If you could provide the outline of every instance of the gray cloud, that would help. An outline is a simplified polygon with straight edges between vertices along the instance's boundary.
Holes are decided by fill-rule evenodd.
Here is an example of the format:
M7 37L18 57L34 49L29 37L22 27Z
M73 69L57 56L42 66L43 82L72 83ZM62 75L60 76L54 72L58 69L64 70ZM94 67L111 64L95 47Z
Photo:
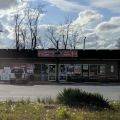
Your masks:
M77 24L81 26L83 26L93 22L95 23L99 22L103 19L103 15L93 10L85 10L81 12L80 12L78 17L73 23L73 24Z
M16 0L0 0L0 9L8 9L14 6L18 5L18 1Z
M3 26L1 22L0 25L0 31L3 30Z
M113 23L103 22L101 23L97 26L97 29L100 31L107 31L107 32L111 30L114 30L120 28L120 26L116 24Z
M113 12L120 13L120 0L90 0L90 3L91 7L101 8L105 8Z

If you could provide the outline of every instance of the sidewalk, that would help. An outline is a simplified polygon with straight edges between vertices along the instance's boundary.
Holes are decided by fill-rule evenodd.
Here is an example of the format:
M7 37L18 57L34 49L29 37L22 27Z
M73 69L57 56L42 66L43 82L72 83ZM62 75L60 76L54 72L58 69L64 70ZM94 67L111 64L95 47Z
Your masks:
M109 82L109 83L95 82L83 82L79 83L73 82L65 82L67 81L63 82L57 82L43 81L33 81L35 82L30 82L26 84L18 84L14 83L13 85L86 85L90 86L88 85L101 86L120 86L120 81L119 83L115 83ZM0 84L11 84L10 81L4 80L5 81L1 80L0 79Z

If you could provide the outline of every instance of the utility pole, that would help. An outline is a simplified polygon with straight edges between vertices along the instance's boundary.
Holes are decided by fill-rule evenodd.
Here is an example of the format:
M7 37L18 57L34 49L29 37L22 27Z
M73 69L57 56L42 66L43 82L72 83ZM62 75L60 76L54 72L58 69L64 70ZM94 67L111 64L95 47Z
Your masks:
M57 41L56 44L56 53L55 51L56 59L56 82L59 82L59 53L60 55L59 46L59 41Z
M85 49L86 45L85 47L86 41L86 36L84 39L83 49L85 50Z

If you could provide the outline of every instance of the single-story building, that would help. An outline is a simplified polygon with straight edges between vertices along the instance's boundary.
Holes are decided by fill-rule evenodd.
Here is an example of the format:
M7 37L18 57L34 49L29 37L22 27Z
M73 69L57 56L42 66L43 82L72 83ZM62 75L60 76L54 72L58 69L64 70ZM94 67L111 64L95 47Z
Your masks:
M23 80L45 81L56 81L63 82L61 81L77 82L81 82L85 81L92 82L90 81L106 82L110 81L115 82L120 82L120 50L105 50L107 49L101 50L94 50L90 49L82 50L84 49L72 50L68 49L66 50L62 49L58 50L54 49L40 49L32 50L28 49L24 50L8 49L1 49L0 52L0 80L5 81L20 80L18 81Z

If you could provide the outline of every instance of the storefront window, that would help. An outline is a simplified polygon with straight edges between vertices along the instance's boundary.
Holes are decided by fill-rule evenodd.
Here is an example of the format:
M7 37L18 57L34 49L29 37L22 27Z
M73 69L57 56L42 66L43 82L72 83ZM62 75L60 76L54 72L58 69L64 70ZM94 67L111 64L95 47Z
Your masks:
M82 65L80 64L75 64L74 67L74 74L78 75L82 75Z
M114 65L111 65L110 70L113 74L114 71Z
M105 65L99 65L98 67L98 71L99 75L105 75Z
M89 76L97 76L97 71L98 73L97 69L97 65L90 65L90 69Z
M56 79L56 65L52 64L50 64L49 67L49 80L51 81L55 81Z
M44 81L48 80L48 65L46 64L42 64L41 71L41 80L46 80Z
M88 64L83 64L83 71L82 69L83 73L83 77L88 77L89 73L89 68Z
M74 65L72 64L68 64L67 67L67 73L68 75L72 75L74 72Z

